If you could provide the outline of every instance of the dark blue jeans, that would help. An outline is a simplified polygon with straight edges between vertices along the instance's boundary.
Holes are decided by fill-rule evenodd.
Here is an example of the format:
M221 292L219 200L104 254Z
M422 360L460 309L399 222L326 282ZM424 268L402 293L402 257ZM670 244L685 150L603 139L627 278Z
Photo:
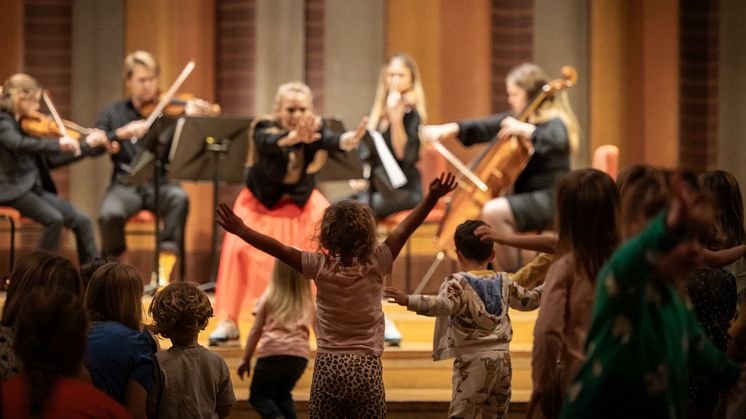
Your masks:
M298 380L302 375L306 367L308 360L304 358L293 356L272 356L258 359L255 366L251 385L249 402L263 419L271 419L282 417L289 419L296 419L296 412L291 392Z

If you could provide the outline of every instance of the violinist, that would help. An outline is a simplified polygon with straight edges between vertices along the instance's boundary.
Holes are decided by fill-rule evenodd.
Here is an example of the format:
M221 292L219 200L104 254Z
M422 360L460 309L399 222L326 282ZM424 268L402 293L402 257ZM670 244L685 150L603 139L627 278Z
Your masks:
M64 136L53 138L40 138L36 136L50 136L39 133L33 136L22 130L24 118L37 118L42 88L34 78L26 74L18 73L7 79L3 86L0 101L0 205L12 207L18 210L22 215L42 224L44 228L38 248L55 253L58 251L63 226L73 230L76 239L79 261L82 265L98 256L91 223L87 216L57 195L57 191L49 170L94 154L107 143L105 133L93 129L83 142Z
M142 111L144 106L157 100L158 90L159 65L153 55L144 51L135 51L125 57L123 77L129 97L111 104L102 113L96 123L96 127L106 132L109 140L119 142L121 152L111 155L113 170L110 185L106 192L99 217L99 222L102 238L102 256L107 257L118 257L126 250L124 228L128 219L142 209L155 210L155 196L152 181L138 186L127 184L125 180L130 165L143 146L132 138L143 138L149 129ZM167 180L165 170L161 174L162 183L159 187L159 208L164 220L164 227L161 236L161 253L159 262L161 285L167 284L176 261L182 238L189 208L188 196L178 183Z
M534 153L513 186L513 193L490 200L482 209L482 218L502 236L517 232L524 232L551 227L555 213L554 200L554 188L557 182L570 168L570 153L577 148L579 126L564 92L560 92L546 100L526 122L521 122L515 118L549 80L543 70L535 64L525 63L513 68L506 76L506 88L511 111L484 118L422 127L423 140L429 142L455 138L467 146L494 140L503 141L515 135L518 140L532 143ZM518 259L516 250L500 245L496 250L496 261L500 270L513 271L517 269Z

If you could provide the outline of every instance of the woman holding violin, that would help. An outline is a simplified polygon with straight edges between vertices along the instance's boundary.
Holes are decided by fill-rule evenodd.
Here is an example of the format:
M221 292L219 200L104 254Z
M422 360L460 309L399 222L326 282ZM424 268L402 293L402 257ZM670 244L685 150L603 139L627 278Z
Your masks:
M104 131L108 139L119 144L120 152L111 155L113 170L110 185L106 193L99 216L99 221L102 237L102 253L104 257L118 257L126 250L124 230L127 220L142 209L153 211L155 207L155 194L152 180L140 186L129 185L125 180L133 160L142 150L143 144L135 140L148 134L149 126L145 119L158 101L159 88L158 84L159 66L154 56L146 51L135 51L125 58L123 74L129 97L111 104L102 113L96 123L96 127ZM159 157L164 164L159 187L159 208L164 221L164 227L161 236L160 273L161 285L167 284L179 251L189 209L188 196L178 183L167 179L165 165L167 156L163 155ZM181 106L175 112L191 114L199 111L192 106L193 101L176 104Z
M455 137L466 146L489 142L495 138L499 142L514 137L533 146L534 151L525 167L513 185L513 193L487 201L482 210L482 218L501 235L546 228L552 225L555 212L554 203L554 187L558 180L570 170L570 153L577 148L579 126L564 91L558 92L549 97L523 123L514 117L522 112L549 80L543 70L535 64L525 63L512 69L506 76L506 88L511 111L484 118L422 127L423 140L433 142ZM515 270L518 264L517 251L506 246L500 246L496 251L496 260L501 270Z
M0 205L16 208L22 215L44 225L44 231L38 247L51 252L57 252L63 226L71 229L75 234L79 260L81 264L98 257L91 222L87 216L57 195L57 191L50 174L49 170L94 154L108 142L104 133L98 130L88 130L85 140L80 142L72 137L61 135L59 128L38 112L42 90L38 82L28 74L18 73L7 79L3 85L0 100Z

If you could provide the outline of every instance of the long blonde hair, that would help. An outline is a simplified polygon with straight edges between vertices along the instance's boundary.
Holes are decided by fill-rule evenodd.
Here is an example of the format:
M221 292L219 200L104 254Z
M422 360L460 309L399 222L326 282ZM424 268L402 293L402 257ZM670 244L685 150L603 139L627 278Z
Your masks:
M29 75L24 73L16 73L8 78L0 89L0 109L9 112L15 112L20 100L34 96L39 95L41 91L41 85L36 79Z
M282 327L288 330L294 329L299 321L311 314L314 309L314 303L312 299L309 281L300 273L280 261L276 260L270 283L263 296L264 300L264 308L268 318L272 319Z
M394 60L398 60L402 61L412 74L412 80L413 104L419 115L421 124L427 123L427 113L425 103L425 96L419 69L414 59L406 53L398 53L389 58L385 65L381 68L374 101L369 115L368 126L369 129L377 130L383 113L384 113L386 102L389 92L386 86L386 71L388 67Z
M571 107L569 101L566 91L563 90L548 98L544 102L537 110L530 120L533 123L543 123L555 118L561 119L567 130L571 153L577 151L579 144L579 133L580 129L578 120ZM528 102L534 97L549 80L546 74L538 65L531 63L523 63L511 69L506 76L506 80L512 82L519 87L526 91Z

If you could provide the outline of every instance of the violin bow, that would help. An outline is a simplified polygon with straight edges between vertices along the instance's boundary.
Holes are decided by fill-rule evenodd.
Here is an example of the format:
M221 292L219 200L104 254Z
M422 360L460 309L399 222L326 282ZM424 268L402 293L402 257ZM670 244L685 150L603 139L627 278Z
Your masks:
M70 137L69 136L68 132L62 120L53 103L46 90L42 92L43 99L49 110L59 129L61 134L66 137Z
M194 69L196 65L194 61L190 60L186 65L177 78L168 89L166 93L162 95L156 107L146 120L148 130L155 121L161 114L163 110L170 101L181 86Z
M457 157L446 147L438 140L431 143L434 149L438 152L452 165L456 168L459 173L470 181L477 187L484 192L488 191L487 185ZM419 133L420 137L424 137L422 133Z

